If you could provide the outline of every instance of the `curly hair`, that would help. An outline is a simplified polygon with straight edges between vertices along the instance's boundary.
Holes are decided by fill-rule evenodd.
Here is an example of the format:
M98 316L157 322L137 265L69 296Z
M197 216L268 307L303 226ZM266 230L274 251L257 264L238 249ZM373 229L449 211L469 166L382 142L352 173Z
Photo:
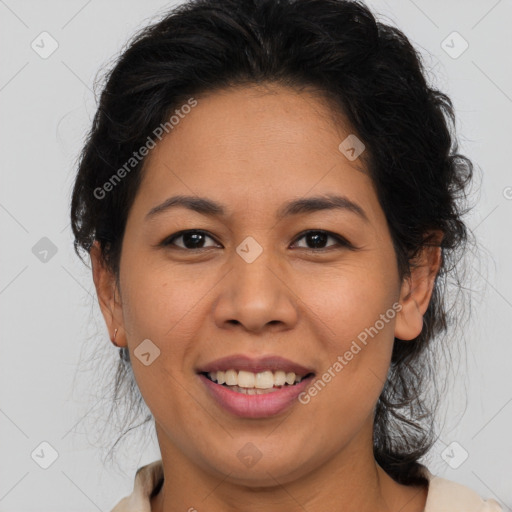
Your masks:
M471 160L458 153L453 105L448 96L428 84L421 57L400 29L380 22L362 2L345 0L191 0L166 12L162 19L138 31L107 74L95 118L80 156L71 202L71 219L76 253L81 257L80 249L89 252L94 240L99 242L104 263L118 279L121 246L127 217L143 175L145 158L140 160L112 192L99 199L96 193L145 141L186 99L237 86L274 83L298 90L308 87L320 92L365 144L365 163L390 229L400 280L409 276L419 252L428 245L441 245L442 261L420 335L406 342L395 337L389 374L374 412L374 457L381 467L400 484L427 484L418 460L433 447L435 432L435 411L439 398L431 388L437 388L436 353L444 349L442 334L447 332L451 312L446 291L449 276L458 276L457 265L471 233L461 218L466 212L467 187L474 175ZM122 349L115 380L114 404L125 387L134 406L143 402L130 370L129 354ZM428 235L437 229L444 233L440 242Z

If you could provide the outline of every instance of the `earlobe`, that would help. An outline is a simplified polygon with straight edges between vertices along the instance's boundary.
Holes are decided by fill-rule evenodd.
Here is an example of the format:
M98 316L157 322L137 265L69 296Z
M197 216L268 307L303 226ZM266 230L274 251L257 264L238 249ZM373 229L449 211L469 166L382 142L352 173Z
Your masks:
M123 334L124 332L122 318L122 309L116 284L115 276L112 273L104 264L101 254L101 248L98 240L95 240L90 250L91 263L94 283L96 290L99 305L110 335L110 339L113 340L116 329L115 344L120 347L127 346Z
M403 280L399 301L402 307L397 316L395 327L395 337L402 340L411 340L417 337L421 333L423 326L423 317L428 307L434 288L436 278L442 262L442 250L440 245L424 247L419 257L414 260L414 265L411 271L411 276Z
M423 324L423 314L415 297L411 290L411 285L412 275L411 279L407 279L403 282L400 299L401 309L398 313L395 325L395 338L403 340L411 340L418 336L421 331Z

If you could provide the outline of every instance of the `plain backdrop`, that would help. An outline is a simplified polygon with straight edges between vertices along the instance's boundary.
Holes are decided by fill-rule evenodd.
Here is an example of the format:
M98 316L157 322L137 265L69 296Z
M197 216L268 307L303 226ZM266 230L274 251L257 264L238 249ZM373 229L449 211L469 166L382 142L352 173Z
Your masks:
M131 35L174 3L161 0L61 0L0 0L0 164L1 176L0 199L1 250L0 281L1 348L0 367L0 511L20 512L107 511L122 497L131 492L136 468L160 457L154 435L125 443L119 455L119 468L102 464L103 449L91 442L91 426L104 420L108 404L93 397L100 375L80 369L88 347L103 347L98 372L113 371L117 356L112 347L96 301L90 270L74 255L69 220L69 199L79 152L97 106L92 86L97 72L112 60ZM492 497L512 511L512 381L511 377L512 341L509 322L512 317L511 265L512 181L510 158L512 127L512 77L510 51L512 47L512 3L508 0L422 0L376 1L368 2L385 20L401 28L424 56L432 80L454 100L461 152L473 160L481 186L475 193L477 204L467 220L484 250L472 266L473 310L462 339L468 355L453 363L458 378L446 397L446 418L441 435L427 461L431 472L469 486L485 497ZM59 44L50 56L43 55Z

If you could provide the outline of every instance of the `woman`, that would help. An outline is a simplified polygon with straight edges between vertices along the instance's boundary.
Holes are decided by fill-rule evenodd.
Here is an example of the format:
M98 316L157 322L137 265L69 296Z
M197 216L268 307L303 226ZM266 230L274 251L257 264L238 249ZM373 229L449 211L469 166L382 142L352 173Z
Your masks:
M81 161L73 193L71 214L77 252L84 248L90 255L98 299L109 332L153 417L162 459L138 469L133 493L119 502L114 511L302 511L336 510L421 512L502 510L495 500L484 500L469 488L435 476L418 460L433 446L435 401L428 401L435 352L449 322L443 285L468 237L461 200L472 177L472 163L457 152L450 98L427 85L418 55L401 31L378 22L367 8L358 2L335 0L197 0L183 4L137 35L110 72Z

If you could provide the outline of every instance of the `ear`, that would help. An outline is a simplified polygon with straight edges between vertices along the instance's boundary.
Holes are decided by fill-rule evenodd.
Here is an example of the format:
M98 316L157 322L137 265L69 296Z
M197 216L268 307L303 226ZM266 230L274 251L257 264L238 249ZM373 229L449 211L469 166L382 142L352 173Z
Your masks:
M395 337L402 340L410 340L415 338L421 333L423 326L423 317L428 307L433 291L436 277L440 268L442 261L442 251L440 246L443 234L440 230L432 231L432 243L422 249L421 253L412 261L411 276L405 279L402 284L399 302L403 308L398 312L395 327Z
M110 334L110 339L113 340L115 329L119 329L115 338L115 342L118 346L125 347L127 346L123 320L122 309L119 292L114 275L105 265L101 257L101 249L98 240L95 240L90 250L91 263L93 274L93 278L100 307L103 316Z

